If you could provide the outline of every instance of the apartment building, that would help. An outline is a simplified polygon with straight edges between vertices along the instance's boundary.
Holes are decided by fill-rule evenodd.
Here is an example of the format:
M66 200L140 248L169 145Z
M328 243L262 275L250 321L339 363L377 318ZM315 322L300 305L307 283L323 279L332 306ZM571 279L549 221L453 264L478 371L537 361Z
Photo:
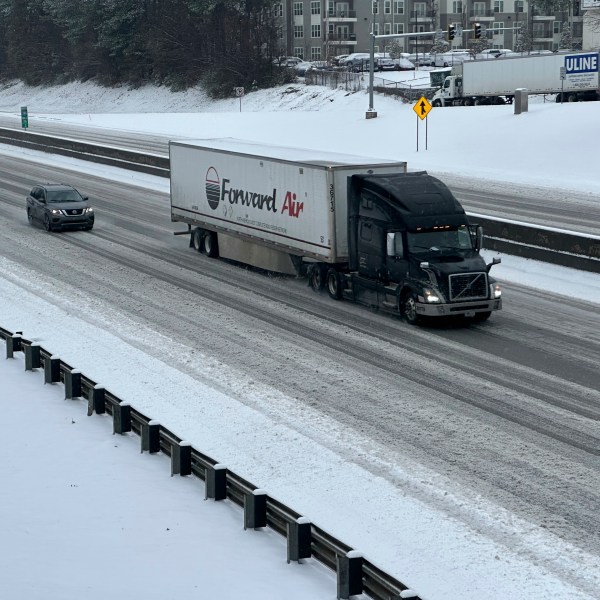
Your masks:
M370 51L370 34L372 30L377 35L407 34L419 32L447 31L448 25L455 24L457 34L451 45L457 48L468 48L473 40L473 25L478 22L492 47L515 49L518 31L526 27L535 50L558 50L564 31L568 28L573 48L581 47L583 32L583 19L580 1L576 0L564 11L546 15L538 5L530 6L526 0L284 0L275 4L275 12L280 28L280 51L282 55L296 56L306 60L323 60L342 54ZM407 37L396 38L403 51L411 53L428 51L433 42L433 37ZM376 51L384 51L390 40L379 39L376 43Z

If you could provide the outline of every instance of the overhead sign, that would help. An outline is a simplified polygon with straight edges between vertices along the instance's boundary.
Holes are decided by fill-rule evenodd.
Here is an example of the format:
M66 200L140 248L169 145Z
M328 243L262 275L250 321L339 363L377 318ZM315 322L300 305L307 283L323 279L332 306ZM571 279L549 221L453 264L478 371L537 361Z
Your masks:
M421 120L425 119L432 108L432 106L426 98L422 96L413 107L413 109L417 115Z

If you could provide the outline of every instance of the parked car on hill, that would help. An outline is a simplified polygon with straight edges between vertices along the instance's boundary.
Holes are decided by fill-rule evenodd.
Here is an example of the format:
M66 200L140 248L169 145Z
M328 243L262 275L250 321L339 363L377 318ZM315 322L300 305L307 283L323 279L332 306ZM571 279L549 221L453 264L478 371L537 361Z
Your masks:
M410 70L414 70L415 66L413 63L406 58L380 58L377 63L379 71L387 71L392 70L399 71Z
M94 223L94 212L86 196L82 196L74 187L64 184L44 184L34 186L26 199L27 216L31 225L37 222L41 223L47 231L52 231L66 229L79 229L92 230Z

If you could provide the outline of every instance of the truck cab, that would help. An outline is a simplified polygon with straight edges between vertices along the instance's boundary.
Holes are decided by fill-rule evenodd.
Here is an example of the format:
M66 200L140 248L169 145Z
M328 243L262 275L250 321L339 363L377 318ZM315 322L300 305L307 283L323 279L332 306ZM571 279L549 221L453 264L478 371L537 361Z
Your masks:
M348 231L349 269L338 281L343 286L338 296L403 314L410 323L416 323L424 317L461 316L483 321L501 307L501 290L489 273L491 266L499 261L486 265L479 253L482 239L482 228L470 223L462 207L444 183L424 172L383 175L353 175L349 181Z

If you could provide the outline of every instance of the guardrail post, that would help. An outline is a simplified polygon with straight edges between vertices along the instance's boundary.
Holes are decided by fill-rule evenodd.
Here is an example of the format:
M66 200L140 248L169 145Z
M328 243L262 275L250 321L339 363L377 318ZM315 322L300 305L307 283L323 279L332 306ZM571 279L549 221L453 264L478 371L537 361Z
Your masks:
M127 403L122 402L113 407L113 434L123 434L132 430L131 419L131 406Z
M146 424L142 424L141 429L141 452L147 451L152 454L160 452L160 423L155 420L151 420Z
M11 334L6 337L6 358L14 358L14 352L21 351L21 334Z
M226 499L226 466L221 464L215 464L214 466L206 468L205 493L205 499L213 498L215 501Z
M192 453L192 448L190 442L182 441L171 448L171 476L178 474L181 476L191 475L192 471L191 457Z
M257 489L252 492L244 495L244 530L261 528L267 526L267 495L265 490Z
M65 399L70 399L82 397L82 378L81 371L77 369L71 369L73 370L66 369L64 375L65 395Z
M25 345L24 349L25 357L25 371L31 371L41 367L41 356L40 347L39 343L35 342L29 345Z
M44 370L45 382L46 384L51 383L49 384L60 382L60 358L55 356L49 356L44 361Z
M361 553L356 551L349 551L345 556L336 555L337 569L337 599L347 599L353 595L363 594L363 575L362 571L363 563L363 558Z
M88 399L88 408L87 415L90 416L95 412L98 414L103 414L106 412L105 399L105 390L104 386L100 385L95 385L90 391Z
M312 545L311 523L309 519L305 517L301 517L296 520L287 524L287 562L296 561L306 558L310 558L312 554L311 543Z

